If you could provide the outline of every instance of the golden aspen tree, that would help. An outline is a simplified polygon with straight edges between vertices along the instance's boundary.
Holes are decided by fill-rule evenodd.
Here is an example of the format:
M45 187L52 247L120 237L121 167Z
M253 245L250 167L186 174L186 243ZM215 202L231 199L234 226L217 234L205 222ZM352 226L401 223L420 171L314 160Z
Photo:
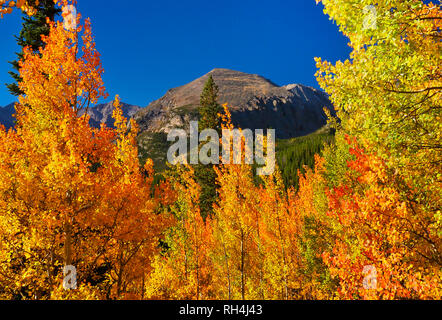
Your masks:
M219 187L218 192L218 200L214 207L213 235L214 239L214 248L211 255L215 268L213 276L213 286L216 291L215 296L219 299L257 299L263 296L260 287L262 280L259 275L260 261L257 237L258 227L256 222L258 218L257 207L258 196L257 189L254 183L252 165L242 164L225 164L215 168ZM222 120L224 129L232 129L230 112L224 104L224 113L220 115ZM240 147L245 150L244 140ZM242 163L246 152L242 152Z
M260 234L261 246L263 253L261 258L264 266L263 272L265 285L264 290L265 293L263 298L270 299L287 300L292 298L294 290L298 287L296 276L297 271L296 256L296 251L297 247L292 245L293 236L291 232L292 222L293 218L290 213L287 194L278 168L273 175L264 177L264 184L260 186L259 199L259 210L261 223Z
M167 299L192 299L196 300L213 298L210 292L212 265L208 255L212 242L211 218L207 217L205 222L201 215L199 204L200 187L195 180L193 168L189 166L176 166L168 178L173 185L172 189L177 197L170 206L171 213L174 217L175 222L166 234L164 241L166 247L163 253L157 254L152 265L153 270L146 283L146 294L148 298Z
M251 166L242 164L236 165L223 165L219 170L216 168L218 180L220 186L218 192L219 199L214 210L215 215L214 222L214 239L216 248L213 253L213 258L217 269L214 274L214 286L218 291L217 296L221 299L253 299L259 297L259 277L256 277L256 260L258 253L258 248L255 240L256 226L255 219L256 201L257 201Z

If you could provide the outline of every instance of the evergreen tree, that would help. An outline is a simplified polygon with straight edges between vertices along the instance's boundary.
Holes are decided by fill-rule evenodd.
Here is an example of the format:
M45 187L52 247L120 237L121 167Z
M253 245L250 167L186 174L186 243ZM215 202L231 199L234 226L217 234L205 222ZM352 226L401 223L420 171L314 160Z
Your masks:
M25 15L23 17L22 29L20 33L16 38L18 45L23 48L29 46L31 47L34 52L38 52L40 47L45 46L41 38L42 35L49 35L49 26L46 20L48 18L53 21L55 18L61 11L55 4L53 0L40 0L39 2L31 1L30 2L37 10L35 14L31 16ZM23 51L17 54L18 59L11 62L14 71L10 71L9 73L16 82L6 85L10 92L12 94L16 96L23 94L19 87L18 83L21 82L21 78L18 73L19 67L19 62L23 57Z
M199 130L200 132L206 129L213 129L221 133L221 120L218 114L221 110L221 107L217 101L219 89L213 79L212 75L210 75L205 85L201 95L199 113ZM204 219L212 213L213 204L216 200L217 192L216 174L213 166L199 164L195 166L195 178L201 187L200 200L200 204L201 214Z
M220 134L220 127L221 125L220 118L218 115L221 110L221 107L217 101L219 91L218 87L214 81L212 75L210 75L204 87L200 98L199 119L199 128L200 132L208 128L217 130Z

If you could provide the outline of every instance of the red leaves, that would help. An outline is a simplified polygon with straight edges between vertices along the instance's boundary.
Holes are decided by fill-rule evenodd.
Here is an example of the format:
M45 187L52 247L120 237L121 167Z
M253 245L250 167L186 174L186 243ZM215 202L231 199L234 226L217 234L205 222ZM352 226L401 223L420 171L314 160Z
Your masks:
M335 218L339 226L345 227L339 233L339 237L331 253L324 252L322 256L332 275L338 278L340 282L340 295L345 298L394 298L427 297L426 293L420 290L416 290L416 286L412 285L416 280L412 273L415 264L429 268L427 276L433 281L439 277L431 270L435 266L428 260L422 259L417 252L407 245L414 236L413 216L395 187L395 181L386 174L385 165L376 155L366 153L354 140L346 137L347 142L351 144L350 153L355 156L354 160L348 162L349 169L345 180L347 185L341 185L327 193L328 203L328 215ZM376 291L364 289L361 279L361 268L367 265L374 265L377 271L378 280Z

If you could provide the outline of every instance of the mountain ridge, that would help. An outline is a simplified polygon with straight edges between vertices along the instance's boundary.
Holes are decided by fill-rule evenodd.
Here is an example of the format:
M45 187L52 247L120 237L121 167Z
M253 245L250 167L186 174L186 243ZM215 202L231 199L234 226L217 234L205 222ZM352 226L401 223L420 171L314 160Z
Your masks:
M112 114L114 109L112 101L106 103L98 104L88 109L88 113L90 116L90 125L94 127L99 128L101 125L103 123L110 127L114 127L114 119L112 118ZM0 124L4 125L6 129L13 127L15 119L13 115L15 112L14 102L4 107L0 107ZM132 118L135 113L142 109L142 107L122 102L120 104L123 111L123 115L128 119ZM86 110L82 108L79 112L80 116L84 114Z
M0 106L0 124L2 124L5 128L7 130L15 125L14 124L15 118L14 119L13 115L15 112L15 103L11 103L5 106Z
M179 127L186 127L186 123L195 119L198 112L199 101L202 90L210 74L219 88L219 95L218 102L222 104L227 103L232 115L233 124L242 128L257 129L275 128L278 138L290 138L305 135L313 132L326 124L326 115L322 108L326 107L334 115L334 109L325 93L317 89L299 84L291 84L284 86L278 86L270 80L256 74L249 74L235 70L217 68L202 76L184 85L168 90L164 96L152 102L145 108L136 113L134 117L140 127L140 131L163 132L168 133L171 129Z
M251 74L223 68L217 68L204 75L184 85L170 89L160 98L152 102L145 108L122 102L123 115L127 118L134 118L138 123L140 136L146 136L150 133L167 134L172 128L187 128L190 120L197 120L200 96L205 83L211 74L219 88L219 97L218 102L222 104L227 103L232 116L233 124L244 129L275 129L278 138L285 139L306 135L317 130L326 124L326 115L323 109L325 107L334 115L334 109L325 93L312 87L296 84L291 84L279 86L270 80L257 74ZM112 113L114 109L112 101L91 107L88 111L91 125L98 128L103 122L108 126L113 126ZM0 123L4 124L7 129L14 125L14 104L10 104L0 109ZM85 110L81 110L80 115L84 114Z
M90 117L89 123L92 126L99 128L102 123L106 124L106 126L110 127L114 127L115 120L112 117L113 112L114 110L113 101L111 101L106 103L98 104L91 108L87 112ZM133 117L135 113L136 113L142 109L142 107L122 102L119 103L123 112L123 116L129 119ZM82 109L79 113L80 116L84 114L86 110Z

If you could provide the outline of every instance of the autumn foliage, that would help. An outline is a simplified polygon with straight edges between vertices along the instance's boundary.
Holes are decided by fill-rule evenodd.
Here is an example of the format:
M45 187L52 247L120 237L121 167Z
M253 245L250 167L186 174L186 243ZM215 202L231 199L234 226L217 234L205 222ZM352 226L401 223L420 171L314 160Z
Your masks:
M21 10L29 15L33 15L35 12L35 6L38 5L38 0L35 0L34 3L29 3L29 1L23 0L16 0L18 1L10 0L0 0L0 18L4 18L3 17L4 14L8 14L12 12L14 8L20 9Z
M153 169L151 161L140 169L135 138L137 133L136 125L132 120L130 132L116 98L114 116L116 124L115 130L102 126L99 130L89 127L88 116L78 117L78 111L89 106L105 95L101 77L103 70L92 37L90 24L87 20L84 25L75 31L66 31L61 23L51 23L50 36L44 39L46 45L39 56L26 49L20 65L21 82L19 87L24 93L16 107L17 124L15 130L0 130L1 147L0 220L1 252L1 297L6 298L40 299L68 297L83 298L118 298L143 291L143 279L146 269L140 267L148 264L165 220L158 212L160 203L152 192ZM78 273L78 293L60 290L63 278L62 268L66 265L74 265ZM78 47L80 33L82 37L82 48Z
M435 234L435 224L431 217L416 204L408 200L413 197L413 190L408 194L401 194L396 187L398 175L389 171L384 162L375 155L369 154L357 144L356 140L347 138L350 147L350 153L355 158L347 163L349 169L343 182L338 186L326 192L328 199L328 208L327 215L331 217L334 225L339 229L346 228L346 233L339 232L331 251L322 254L332 276L339 278L338 296L347 299L361 298L366 299L423 299L439 296L441 287L440 258L441 238ZM376 285L369 289L364 288L364 277L368 282L372 276L376 276Z
M440 7L414 0L396 1L394 10L390 10L390 1L378 1L377 9L381 13L377 30L362 29L364 1L357 1L362 14L351 14L355 7L342 0L323 0L325 10L349 37L353 51L350 60L333 65L318 58L318 79L337 107L339 119L329 119L336 130L335 141L325 147L322 156L316 155L314 168L305 167L296 187L286 188L278 167L272 175L256 178L254 165L242 163L215 166L217 191L212 215L202 215L201 198L202 188L191 165L170 166L158 183L154 181L153 161L149 160L141 168L138 157L136 121L124 118L117 95L114 102L115 128L90 126L86 110L107 96L102 78L104 71L94 43L90 21L77 16L77 29L66 30L62 23L50 22L50 35L42 38L46 46L38 53L26 48L20 66L20 89L24 92L16 106L16 127L7 131L0 126L0 299L7 299L279 299L440 299L442 294L440 131ZM71 265L77 269L77 289L63 289L63 267ZM3 14L5 6L26 8L26 1L0 1ZM225 129L232 128L230 113L225 105L221 117Z

